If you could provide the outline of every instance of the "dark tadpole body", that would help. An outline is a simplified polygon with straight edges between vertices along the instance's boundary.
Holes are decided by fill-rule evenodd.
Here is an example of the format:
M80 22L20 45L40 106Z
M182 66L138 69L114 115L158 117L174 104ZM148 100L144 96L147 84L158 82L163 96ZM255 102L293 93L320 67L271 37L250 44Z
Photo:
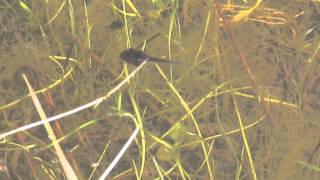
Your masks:
M113 31L116 30L121 29L123 26L124 25L122 21L118 20L114 20L109 26L108 24L108 28L111 28L109 29Z
M125 50L120 53L120 58L130 64L137 66L141 64L141 63L145 61L149 61L161 63L171 63L170 61L165 59L153 57L148 55L144 52L143 51L131 48L130 48L126 50Z

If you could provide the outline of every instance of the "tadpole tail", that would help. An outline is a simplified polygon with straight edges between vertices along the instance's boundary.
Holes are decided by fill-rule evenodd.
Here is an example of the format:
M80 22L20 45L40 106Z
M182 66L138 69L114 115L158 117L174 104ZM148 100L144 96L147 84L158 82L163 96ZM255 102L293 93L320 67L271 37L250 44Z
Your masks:
M150 57L149 56L148 61L160 63L174 64L177 65L182 65L184 64L179 62L173 61L168 60L170 59L166 59L154 57Z

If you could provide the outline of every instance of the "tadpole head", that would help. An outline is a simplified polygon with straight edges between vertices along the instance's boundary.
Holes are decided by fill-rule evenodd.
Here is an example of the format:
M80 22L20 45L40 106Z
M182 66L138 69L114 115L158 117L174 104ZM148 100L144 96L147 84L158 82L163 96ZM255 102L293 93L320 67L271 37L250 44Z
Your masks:
M148 57L143 51L134 49L132 48L128 48L130 49L125 50L120 53L120 58L128 63L132 64L136 66L140 65L142 62L148 59Z
M123 26L124 25L122 21L118 20L114 20L108 27L112 30L114 30L121 29Z

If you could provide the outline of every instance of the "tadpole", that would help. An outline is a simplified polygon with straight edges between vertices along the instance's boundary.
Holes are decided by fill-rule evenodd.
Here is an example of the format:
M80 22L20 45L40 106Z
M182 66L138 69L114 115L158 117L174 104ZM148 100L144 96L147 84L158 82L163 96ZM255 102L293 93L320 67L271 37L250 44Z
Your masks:
M137 66L141 64L141 63L145 61L149 61L161 63L172 63L172 61L166 59L160 58L155 57L147 55L144 51L132 48L128 48L130 49L125 50L120 53L120 58L126 62L133 65ZM177 64L175 61L174 64Z
M173 62L167 59L155 57L149 55L143 51L138 49L138 48L143 45L141 44L134 48L130 48L125 50L120 53L120 58L124 61L130 64L137 66L141 64L142 62L147 61L155 62L160 63L179 64L181 64L177 62ZM160 33L158 33L154 35L146 40L146 42L148 42L154 39L160 35Z

